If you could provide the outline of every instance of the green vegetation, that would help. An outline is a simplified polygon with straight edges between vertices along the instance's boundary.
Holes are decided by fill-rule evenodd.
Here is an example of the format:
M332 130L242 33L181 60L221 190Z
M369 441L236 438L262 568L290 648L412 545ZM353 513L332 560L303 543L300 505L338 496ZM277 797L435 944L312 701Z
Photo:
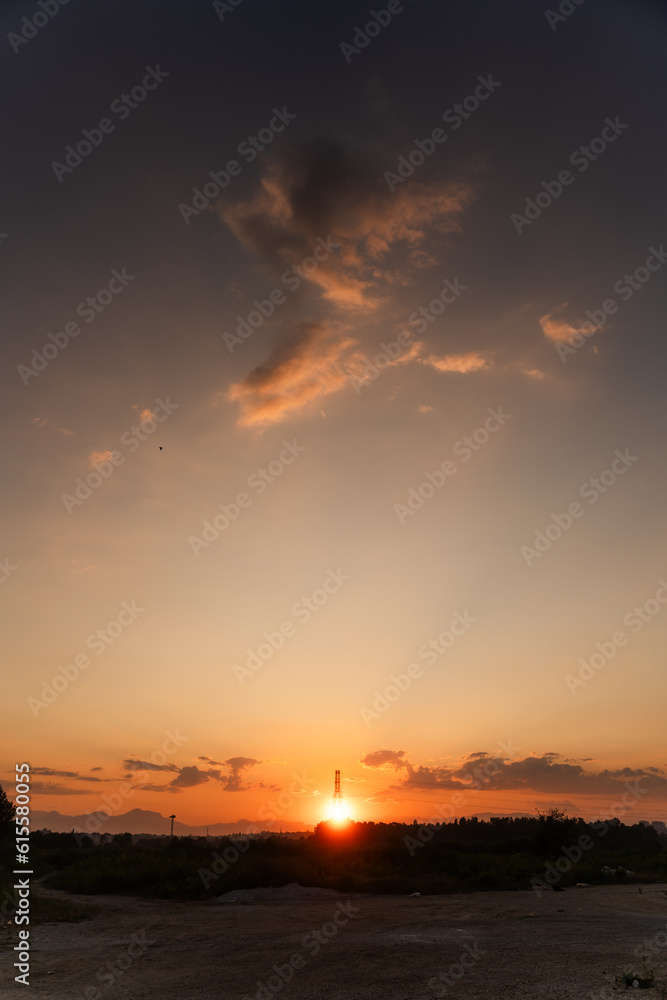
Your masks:
M636 968L629 972L622 973L617 980L619 985L623 985L627 988L650 988L654 985L655 979L655 975L653 969L648 969L646 963L645 957L641 957L641 969L637 970Z

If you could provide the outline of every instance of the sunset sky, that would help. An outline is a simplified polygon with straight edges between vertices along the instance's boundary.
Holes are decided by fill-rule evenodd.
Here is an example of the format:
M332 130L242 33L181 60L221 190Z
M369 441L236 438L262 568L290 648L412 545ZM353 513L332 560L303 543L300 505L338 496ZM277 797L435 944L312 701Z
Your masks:
M262 828L311 826L327 815L337 767L350 816L376 820L528 812L554 805L588 817L611 814L626 792L626 821L667 819L665 726L667 606L664 305L666 281L664 7L659 3L592 1L550 19L541 3L440 5L422 0L372 7L365 3L155 2L67 5L20 37L27 6L11 0L1 14L4 141L0 218L3 336L2 758L0 782L11 795L15 761L32 764L33 808L73 815L147 809L192 825L248 821Z

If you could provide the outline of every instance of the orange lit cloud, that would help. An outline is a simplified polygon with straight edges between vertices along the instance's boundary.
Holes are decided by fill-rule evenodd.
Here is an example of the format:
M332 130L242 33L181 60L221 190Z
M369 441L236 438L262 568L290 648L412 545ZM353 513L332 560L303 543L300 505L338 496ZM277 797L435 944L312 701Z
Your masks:
M378 375L379 371L392 367L409 363L418 360L422 360L422 355L424 348L423 342L419 341L413 341L405 350L396 357L390 358L386 351L382 350L376 355L371 355L371 358L364 356L364 366L361 372L361 381L367 379L372 381Z
M363 362L363 357L354 348L356 341L344 334L336 333L322 323L310 323L299 326L290 339L282 344L265 363L256 368L241 382L231 386L228 395L230 399L239 403L241 407L240 424L244 426L279 422L294 411L317 399L342 389Z
M40 428L45 426L48 424L48 420L40 417L36 417L31 420L31 424ZM67 436L74 436L72 431L68 429L63 427L58 427L57 431Z
M541 381L549 377L545 372L538 368L534 367L530 367L530 362L526 362L521 360L516 360L503 365L503 370L510 372L517 372L529 378Z
M221 217L244 247L276 266L299 265L317 249L318 240L339 243L307 277L324 291L324 298L344 309L373 309L378 304L372 290L373 262L387 254L395 243L405 241L411 249L415 267L433 266L437 259L424 251L415 256L415 249L424 241L429 230L445 233L460 230L460 215L473 199L473 187L463 182L435 185L416 181L394 193L378 182L380 170L371 163L367 150L364 155L332 139L320 139L308 144L283 151L272 160L257 192L240 203L219 205Z
M433 267L438 261L429 248L421 249L430 236L460 231L461 215L474 198L472 186L463 182L429 182L417 178L394 193L378 181L382 173L368 149L360 151L333 139L321 139L296 147L283 149L271 159L257 191L244 200L233 204L221 199L217 207L221 218L246 250L279 273L300 277L299 287L292 290L303 312L303 298L314 290L320 291L318 309L326 302L329 314L322 320L286 325L282 340L269 359L227 390L227 398L240 404L240 426L276 423L314 401L342 389L351 378L369 378L370 364L340 324L352 313L373 313L396 302L396 288L412 283L409 275L377 264L400 243L406 244L413 268ZM401 365L416 360L442 371L465 373L488 367L488 362L478 353L423 358L423 344L416 342L389 363Z
M332 139L322 139L280 152L271 162L257 192L241 203L219 205L220 216L244 247L276 267L299 266L318 249L318 239L331 247L322 262L306 276L323 290L325 300L343 309L373 310L381 303L376 282L371 279L378 273L374 263L388 253L396 243L405 242L411 249L412 260L415 267L433 266L437 259L425 251L414 254L430 232L446 233L460 230L460 216L474 198L472 186L464 182L433 184L416 181L394 193L378 182L381 172L368 158Z
M454 372L464 374L489 368L491 364L479 353L470 353L458 355L451 355L441 358L434 355L423 357L426 349L424 342L416 340L410 343L409 347L395 358L388 359L386 352L381 352L372 360L365 359L359 375L355 374L358 386L375 380L381 370L413 362L418 362L432 367L441 372ZM431 407L422 407L419 412L427 412Z
M390 362L392 365L408 363L414 360L420 359L425 345L419 341L414 341L406 351Z
M142 423L147 421L153 419L153 411L147 408L140 409L138 404L133 404L132 409L133 409L139 412L139 418Z
M585 333L589 336L594 332L602 330L603 326L595 326L589 322L582 324L579 328L575 327L569 322L557 315L568 304L566 303L556 309L555 313L548 313L542 316L539 321L543 332L546 338L556 343L568 343L576 336L581 333Z
M439 357L435 355L431 355L426 358L422 359L422 363L430 366L440 372L455 372L463 374L487 369L491 366L489 361L481 354L477 352L469 352L464 354L455 354Z
M89 462L91 466L96 465L104 461L109 461L112 456L112 452L108 450L103 451L94 451L90 454L89 458Z
M240 426L247 426L276 423L318 399L342 389L352 382L358 386L377 377L378 370L358 348L356 340L321 323L310 323L299 326L290 339L282 344L266 362L255 369L242 381L231 386L226 397L241 405ZM479 353L470 353L439 358L434 355L423 358L424 343L415 340L401 356L384 362L383 369L416 361L428 365L439 371L465 374L487 369L491 364Z

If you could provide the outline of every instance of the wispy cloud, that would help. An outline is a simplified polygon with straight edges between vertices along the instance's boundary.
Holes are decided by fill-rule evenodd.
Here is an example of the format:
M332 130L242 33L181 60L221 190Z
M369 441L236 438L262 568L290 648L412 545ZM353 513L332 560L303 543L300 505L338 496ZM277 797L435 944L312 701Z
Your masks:
M31 792L35 795L39 794L46 795L83 795L90 794L90 790L82 788L75 788L71 786L59 784L55 782L43 782L37 781L31 783Z
M108 450L103 451L93 451L89 456L89 465L94 466L102 462L109 462L112 456L112 452Z
M54 769L47 767L31 766L31 774L37 774L43 776L69 778L77 781L94 782L100 782L106 780L101 778L83 775L78 772Z
M469 352L461 354L453 354L440 357L432 354L425 358L421 359L423 363L440 372L454 372L463 374L487 369L491 367L491 361L479 352Z
M123 760L122 765L127 771L159 771L176 772L180 769L173 763L167 763L158 765L151 762L140 760L128 759Z
M568 304L564 303L540 318L540 325L545 337L555 343L567 343L583 331L589 336L602 330L604 326L596 325L590 322L583 323L576 327L564 318L563 313Z

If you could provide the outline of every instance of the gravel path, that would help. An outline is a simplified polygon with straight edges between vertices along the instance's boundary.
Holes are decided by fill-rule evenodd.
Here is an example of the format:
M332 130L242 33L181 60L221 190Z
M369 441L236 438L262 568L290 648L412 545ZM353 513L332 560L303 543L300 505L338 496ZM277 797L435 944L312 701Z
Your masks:
M32 932L32 995L57 1000L232 1000L280 995L282 1000L432 1000L444 996L453 1000L577 1000L626 994L613 985L615 976L633 964L633 948L667 927L667 885L650 885L585 888L557 892L498 892L416 897L340 895L328 898L276 899L230 904L148 901L122 897L94 897L102 912L84 923L36 926ZM667 986L667 945L661 946L650 960L660 986ZM16 985L4 979L12 960L4 947L2 997L18 995ZM648 998L662 997L661 988L641 993Z

